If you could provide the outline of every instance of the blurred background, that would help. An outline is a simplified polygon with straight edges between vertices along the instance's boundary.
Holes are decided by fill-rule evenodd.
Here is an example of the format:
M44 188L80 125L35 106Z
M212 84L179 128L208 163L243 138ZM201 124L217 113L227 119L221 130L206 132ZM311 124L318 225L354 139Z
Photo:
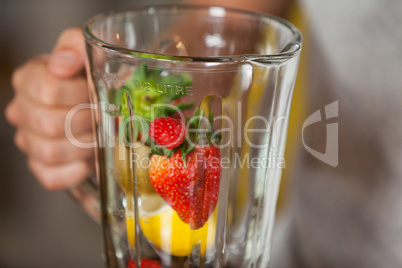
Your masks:
M101 12L113 9L120 9L141 4L144 1L68 0L49 1L45 0L28 1L20 0L1 0L0 5L0 154L0 171L2 175L0 181L0 267L4 268L19 267L23 268L46 267L102 267L101 251L102 247L100 227L96 224L64 193L52 193L43 189L28 170L26 166L26 157L18 151L13 142L14 128L7 123L4 116L4 109L13 96L13 92L10 82L12 71L30 58L39 54L50 52L60 33L63 29L73 26L81 26L88 18ZM147 5L162 1L147 1Z
M100 227L95 223L63 192L49 192L41 187L26 167L26 157L18 151L13 142L15 129L6 122L4 115L4 111L7 104L13 97L13 90L10 83L12 71L29 59L37 55L50 52L61 31L72 26L80 26L89 18L104 11L137 6L142 4L167 3L160 0L137 1L77 0L60 0L56 1L40 0L33 1L15 0L1 0L0 5L0 147L0 171L2 175L0 183L0 267L8 268L15 267L27 268L66 267L102 267L102 244ZM289 139L290 147L294 149L299 142L296 137L301 137L297 134ZM282 205L286 192L282 191L280 199ZM290 134L296 126L291 122ZM301 112L303 107L296 107ZM300 112L298 118L304 115Z

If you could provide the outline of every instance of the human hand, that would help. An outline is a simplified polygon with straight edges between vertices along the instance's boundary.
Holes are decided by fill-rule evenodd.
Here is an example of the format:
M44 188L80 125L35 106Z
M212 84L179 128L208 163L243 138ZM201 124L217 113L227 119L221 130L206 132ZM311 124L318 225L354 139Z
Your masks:
M87 149L79 148L70 143L66 136L64 126L65 117L71 108L80 103L88 102L89 96L84 72L85 50L84 40L80 28L71 28L66 30L61 34L53 51L50 55L41 55L29 61L14 71L11 81L15 91L15 96L6 109L6 119L18 129L15 135L15 142L18 148L28 156L28 166L41 184L48 190L61 190L73 186L88 176L93 168L93 149ZM84 142L89 142L93 141L90 110L86 109L77 112L72 121L72 132L77 140Z

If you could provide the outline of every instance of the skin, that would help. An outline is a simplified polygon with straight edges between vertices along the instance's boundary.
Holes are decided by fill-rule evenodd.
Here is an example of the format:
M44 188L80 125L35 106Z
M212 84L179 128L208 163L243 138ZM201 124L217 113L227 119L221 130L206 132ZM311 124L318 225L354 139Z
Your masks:
M89 101L86 79L84 73L85 46L81 31L78 27L66 30L61 34L53 51L50 55L42 55L30 60L15 70L12 76L12 84L15 91L15 96L6 109L6 119L17 128L15 136L15 143L19 149L27 155L29 168L42 186L49 190L60 190L71 186L82 180L92 171L93 155L93 150L77 148L67 140L64 129L64 120L68 111L77 104ZM92 140L91 117L89 110L82 110L74 116L72 127L73 134L82 142L88 142ZM71 56L70 60L58 60L57 56L62 52Z
M64 122L67 112L77 104L89 102L87 84L84 69L86 56L83 36L80 28L70 28L61 33L53 50L49 55L41 55L30 60L15 70L12 76L12 84L15 91L15 96L6 109L6 117L9 122L16 127L15 143L19 149L27 155L29 168L43 187L53 191L62 190L74 186L93 172L94 160L93 149L84 149L76 147L67 140L64 127ZM284 15L290 0L278 1L274 0L246 1L241 0L219 1L205 1L195 0L195 4L211 5L215 4L228 7L260 12L268 12L279 16ZM83 109L74 116L72 124L72 131L77 140L84 142L92 141L91 117L89 109Z

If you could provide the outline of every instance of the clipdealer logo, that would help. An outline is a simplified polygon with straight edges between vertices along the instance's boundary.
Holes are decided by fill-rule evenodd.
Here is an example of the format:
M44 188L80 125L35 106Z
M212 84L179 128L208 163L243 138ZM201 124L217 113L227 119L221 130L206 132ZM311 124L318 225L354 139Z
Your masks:
M304 131L307 127L324 120L328 120L332 118L338 118L338 100L325 106L325 119L322 119L321 110L322 109L318 110L308 117L303 124L302 129L302 142L305 149L312 155L319 160L333 167L337 167L339 160L339 146L338 127L338 123L326 123L326 149L324 153L317 151L310 147L305 143L304 136Z
M302 143L305 149L312 155L319 160L333 167L338 167L339 158L338 154L339 148L338 127L338 123L331 122L326 124L326 141L325 152L320 152L307 145L305 141L304 131L306 128L324 120L329 120L334 118L338 118L338 100L325 106L324 110L325 118L322 118L321 109L316 111L307 118L303 124L302 129ZM81 142L75 139L71 130L72 118L76 112L82 109L88 109L97 110L99 105L86 103L84 104L80 104L71 109L65 119L65 126L66 136L71 143L76 146L82 148L94 148L98 145L95 141L88 143ZM102 137L102 142L106 142L110 145L115 146L115 139L109 136ZM249 145L254 148L266 148L251 143L246 139ZM274 136L276 131L277 125L283 118L279 117L274 126ZM108 128L107 124L110 120L106 120L103 127ZM264 121L268 130L270 124ZM125 124L131 122L132 118L130 117ZM245 131L248 132L254 130L246 128ZM104 107L99 110L105 111L106 107ZM223 147L231 145L226 143ZM253 119L261 119L260 117ZM230 122L230 118L226 119ZM258 129L254 131L262 131ZM275 141L274 146L275 148Z

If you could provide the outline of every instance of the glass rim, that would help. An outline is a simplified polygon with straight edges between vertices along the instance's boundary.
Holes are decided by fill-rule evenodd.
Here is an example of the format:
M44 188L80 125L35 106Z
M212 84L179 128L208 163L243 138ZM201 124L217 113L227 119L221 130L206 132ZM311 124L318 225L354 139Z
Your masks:
M217 6L185 4L163 4L159 5L150 5L128 9L123 11L110 11L102 13L91 18L83 25L83 34L86 41L93 45L108 51L123 54L127 56L146 58L160 60L191 62L227 62L268 61L282 61L290 59L296 56L300 53L302 45L302 34L293 24L286 20L273 15ZM277 53L269 54L239 54L220 56L207 56L203 57L199 56L170 56L158 53L152 53L140 50L130 49L114 44L108 43L100 39L93 34L90 26L95 22L112 15L122 14L132 12L138 12L153 9L158 10L164 9L199 10L209 10L212 8L219 8L234 13L247 15L260 18L260 20L265 19L276 21L284 27L290 30L293 35L293 39L287 44L283 50Z

